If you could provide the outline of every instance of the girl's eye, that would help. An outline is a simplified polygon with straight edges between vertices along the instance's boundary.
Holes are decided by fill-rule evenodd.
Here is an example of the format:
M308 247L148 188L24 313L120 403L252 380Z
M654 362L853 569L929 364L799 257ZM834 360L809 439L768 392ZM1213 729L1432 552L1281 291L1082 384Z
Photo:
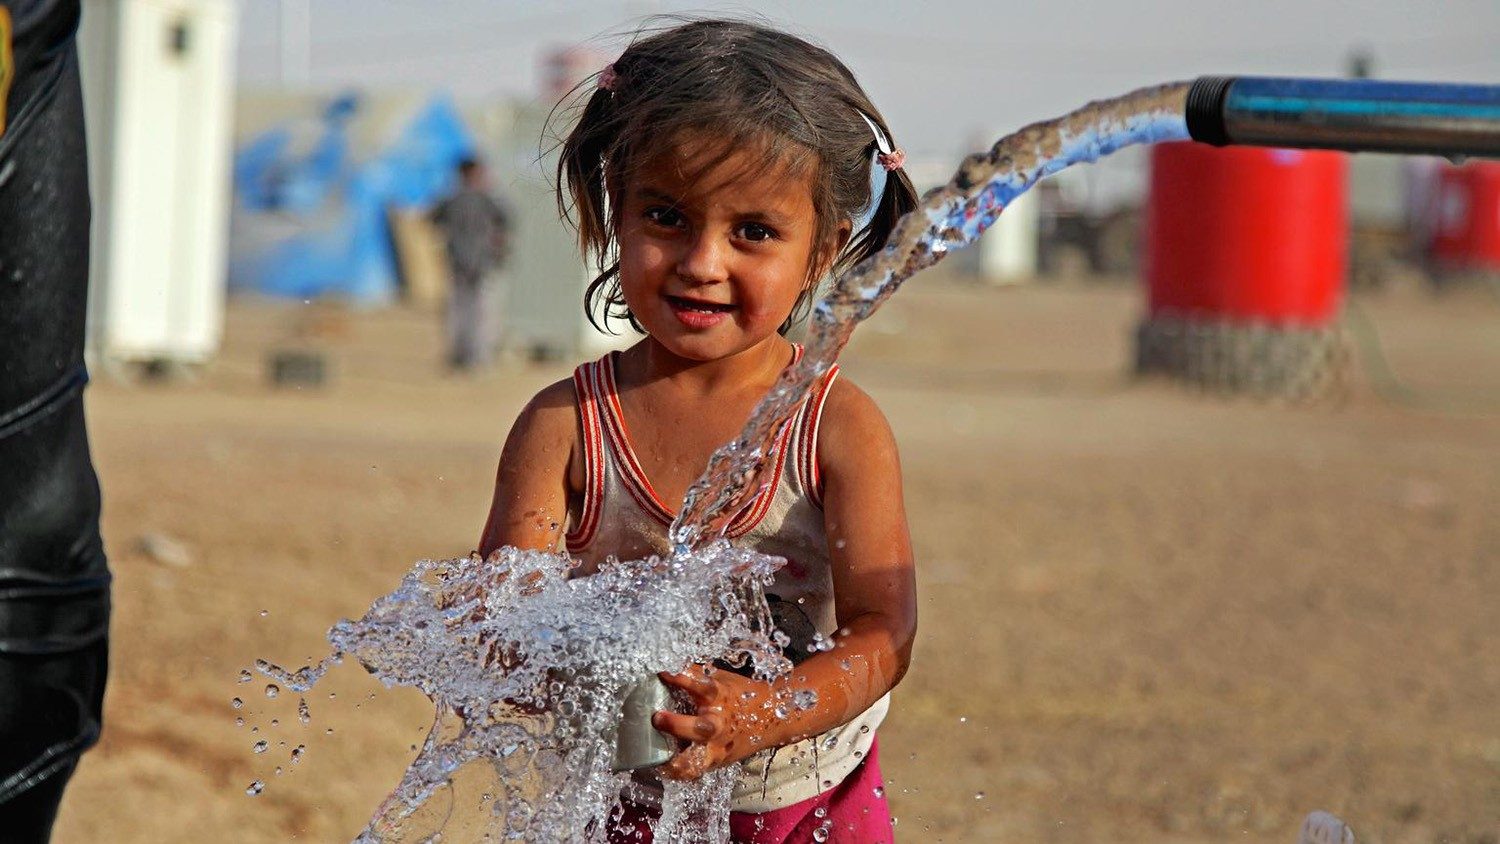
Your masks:
M678 228L683 224L682 215L673 208L664 206L653 206L646 209L644 213L646 219L656 225L668 228Z
M761 242L773 239L777 236L776 232L764 225L756 223L746 223L741 228L740 233L743 238L752 242Z

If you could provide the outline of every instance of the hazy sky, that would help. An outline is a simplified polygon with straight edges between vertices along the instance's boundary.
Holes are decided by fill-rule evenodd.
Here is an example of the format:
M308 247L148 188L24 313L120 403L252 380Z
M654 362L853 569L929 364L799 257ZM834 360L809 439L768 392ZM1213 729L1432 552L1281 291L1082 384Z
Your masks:
M607 0L237 0L240 12L239 80L250 86L275 85L286 75L321 89L341 86L443 88L459 96L535 95L538 58L553 47L586 42L617 52L633 23L652 13L721 13L758 16L830 47L852 68L892 124L897 140L917 155L951 155L1033 120L1054 116L1096 98L1119 94L1141 85L1208 74L1341 75L1355 47L1372 52L1377 77L1500 83L1500 0L1192 0L1023 2L966 0L943 3L844 0L744 3L611 2ZM291 60L283 69L282 31L293 32Z

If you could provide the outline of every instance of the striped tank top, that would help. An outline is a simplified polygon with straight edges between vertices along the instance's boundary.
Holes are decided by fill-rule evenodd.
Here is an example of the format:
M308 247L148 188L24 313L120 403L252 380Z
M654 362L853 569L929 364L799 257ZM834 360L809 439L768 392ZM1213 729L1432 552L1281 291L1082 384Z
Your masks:
M812 654L817 637L832 638L837 626L830 557L824 525L816 443L823 407L839 367L833 366L780 432L762 488L730 523L727 536L735 545L788 560L765 591L778 628L791 640L785 651L795 659ZM667 531L676 513L655 493L634 452L616 391L617 351L575 369L574 383L583 437L585 490L578 513L572 513L565 541L569 554L595 567L610 556L628 560L670 553ZM809 799L838 785L866 755L889 705L888 694L848 723L817 736L747 758L732 798L733 811L762 813ZM649 802L660 795L660 786L646 774L631 795ZM801 345L794 346L794 362L802 357Z

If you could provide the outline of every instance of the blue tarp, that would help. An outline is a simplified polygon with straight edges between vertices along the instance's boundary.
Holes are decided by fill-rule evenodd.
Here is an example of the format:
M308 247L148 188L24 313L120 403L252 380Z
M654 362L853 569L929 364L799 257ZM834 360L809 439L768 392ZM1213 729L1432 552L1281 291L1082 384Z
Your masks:
M428 207L454 188L457 163L475 152L472 138L449 98L435 95L387 149L368 161L352 163L348 148L347 124L360 116L358 98L348 94L333 101L321 116L320 138L300 157L292 153L292 126L276 126L246 143L234 155L236 218L231 234L230 287L275 296L309 298L330 296L368 304L390 301L397 291L396 262L386 216L388 207Z

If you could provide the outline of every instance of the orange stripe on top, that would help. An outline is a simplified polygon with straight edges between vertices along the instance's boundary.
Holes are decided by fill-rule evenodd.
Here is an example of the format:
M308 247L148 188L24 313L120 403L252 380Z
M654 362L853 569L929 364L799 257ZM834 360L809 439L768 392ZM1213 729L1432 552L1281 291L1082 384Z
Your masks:
M662 524L670 526L677 513L661 499L644 472L634 451L619 401L615 370L619 352L612 352L596 362L596 381L603 434L608 437L615 463L627 491L643 511ZM729 536L737 538L752 530L769 510L777 484L783 471L787 448L793 430L791 424L786 424L776 440L773 476L759 487L755 497L731 520L728 530ZM793 344L792 366L801 360L804 348L799 344Z
M795 429L795 420L801 412L797 412L782 423L781 430L773 443L773 455L775 459L771 475L758 489L755 498L741 510L731 522L727 530L730 538L739 538L757 526L769 510L774 499L775 490L783 474L788 448ZM804 349L801 344L793 343L793 358L789 366L794 366L801 361Z
M576 367L574 374L574 383L583 438L585 480L582 506L577 525L565 535L565 545L570 552L576 552L586 547L592 540L598 528L603 502L604 475L602 434L597 399L597 377L598 361Z
M615 366L619 353L612 352L600 361L605 433L610 437L613 454L627 489L644 511L665 525L670 525L675 514L659 497L642 470L633 450L618 399L618 391L615 376Z
M754 499L738 513L727 529L728 535L732 538L739 538L755 528L769 511L775 496L775 490L783 474L788 448L794 429L794 419L788 419L777 438L774 448L775 461L771 475L760 486Z
M834 363L823 378L821 383L809 398L802 420L803 427L799 444L799 468L802 480L806 486L805 493L810 501L820 509L823 505L823 493L818 454L817 442L823 410L832 384L839 372L839 366Z

